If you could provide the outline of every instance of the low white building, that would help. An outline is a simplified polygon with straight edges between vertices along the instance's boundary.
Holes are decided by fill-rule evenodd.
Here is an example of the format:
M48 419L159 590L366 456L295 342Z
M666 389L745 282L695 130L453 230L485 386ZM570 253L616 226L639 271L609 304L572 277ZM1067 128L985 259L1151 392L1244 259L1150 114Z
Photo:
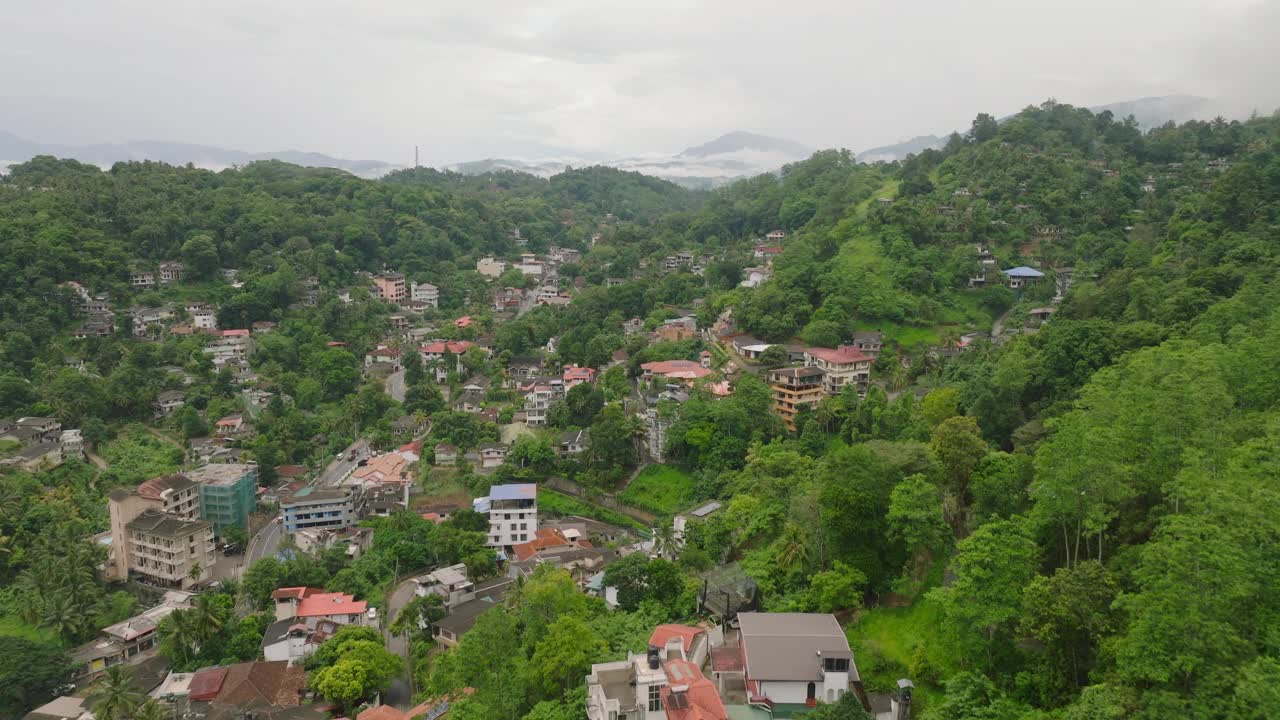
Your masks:
M773 704L803 704L811 701L836 702L860 679L846 635L833 615L814 613L772 613L744 612L738 614L745 683L748 695L754 698L766 698Z

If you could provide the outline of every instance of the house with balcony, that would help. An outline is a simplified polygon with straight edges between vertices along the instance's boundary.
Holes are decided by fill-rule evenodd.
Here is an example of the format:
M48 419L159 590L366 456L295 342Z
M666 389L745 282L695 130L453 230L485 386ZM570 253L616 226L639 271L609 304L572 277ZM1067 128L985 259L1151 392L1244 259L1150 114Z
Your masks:
M420 302L431 308L438 308L440 295L438 286L428 283L411 283L410 292L410 299L415 302Z
M486 443L479 446L478 450L480 459L480 465L481 469L493 469L502 465L510 451L510 446L503 443Z
M802 408L815 406L824 396L824 371L817 367L806 366L777 368L769 371L769 383L773 397L773 409L783 420L789 430L796 431L795 420Z
M143 583L168 588L190 589L209 579L215 561L214 546L214 527L210 522L185 518L176 514L147 509L125 524L125 541L128 576L140 579Z
M822 348L807 348L804 353L805 366L821 369L823 373L823 391L828 395L837 395L847 386L855 387L860 397L865 397L870 383L871 366L874 358L852 345L841 345L838 349Z

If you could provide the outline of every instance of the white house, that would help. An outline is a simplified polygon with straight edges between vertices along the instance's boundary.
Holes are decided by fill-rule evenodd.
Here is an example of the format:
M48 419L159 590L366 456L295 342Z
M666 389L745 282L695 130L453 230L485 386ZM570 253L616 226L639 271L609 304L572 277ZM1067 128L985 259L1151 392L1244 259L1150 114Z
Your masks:
M801 704L818 700L834 704L860 679L847 638L833 615L814 613L769 613L745 612L738 614L744 669L744 677L748 695L753 698L767 699L773 703Z

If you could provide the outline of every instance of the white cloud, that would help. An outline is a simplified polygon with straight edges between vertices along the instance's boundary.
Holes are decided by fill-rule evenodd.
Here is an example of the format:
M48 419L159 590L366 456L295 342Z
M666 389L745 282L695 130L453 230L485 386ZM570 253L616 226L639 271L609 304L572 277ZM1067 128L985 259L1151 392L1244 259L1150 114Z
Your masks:
M588 0L380 1L295 0L199 2L195 0L62 0L11 4L0 11L0 127L44 141L161 139L265 150L293 147L346 156L404 160L418 143L426 160L444 162L504 155L539 156L561 149L609 156L674 151L735 128L774 134L816 146L866 147L966 125L977 111L1005 114L1049 97L1085 105L1179 92L1236 98L1266 109L1276 101L1274 33L1280 29L1280 10L1263 0L1208 3L1185 0L1090 0L1055 4L1022 0L882 2L859 0L784 3L749 0L594 2Z

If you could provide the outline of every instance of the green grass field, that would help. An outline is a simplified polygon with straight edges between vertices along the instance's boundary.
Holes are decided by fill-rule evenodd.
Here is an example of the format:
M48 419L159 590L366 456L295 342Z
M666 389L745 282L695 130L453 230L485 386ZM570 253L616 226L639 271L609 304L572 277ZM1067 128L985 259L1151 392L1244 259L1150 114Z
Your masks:
M683 509L688 504L694 483L693 478L681 470L667 465L650 465L643 470L619 496L623 503L659 514L673 514Z
M16 616L8 615L0 615L0 637L14 637L57 645L59 641L57 635L49 629L32 626Z
M579 500L566 495L539 487L537 494L538 511L560 516L576 515L615 525L643 530L647 530L644 524L618 512Z

